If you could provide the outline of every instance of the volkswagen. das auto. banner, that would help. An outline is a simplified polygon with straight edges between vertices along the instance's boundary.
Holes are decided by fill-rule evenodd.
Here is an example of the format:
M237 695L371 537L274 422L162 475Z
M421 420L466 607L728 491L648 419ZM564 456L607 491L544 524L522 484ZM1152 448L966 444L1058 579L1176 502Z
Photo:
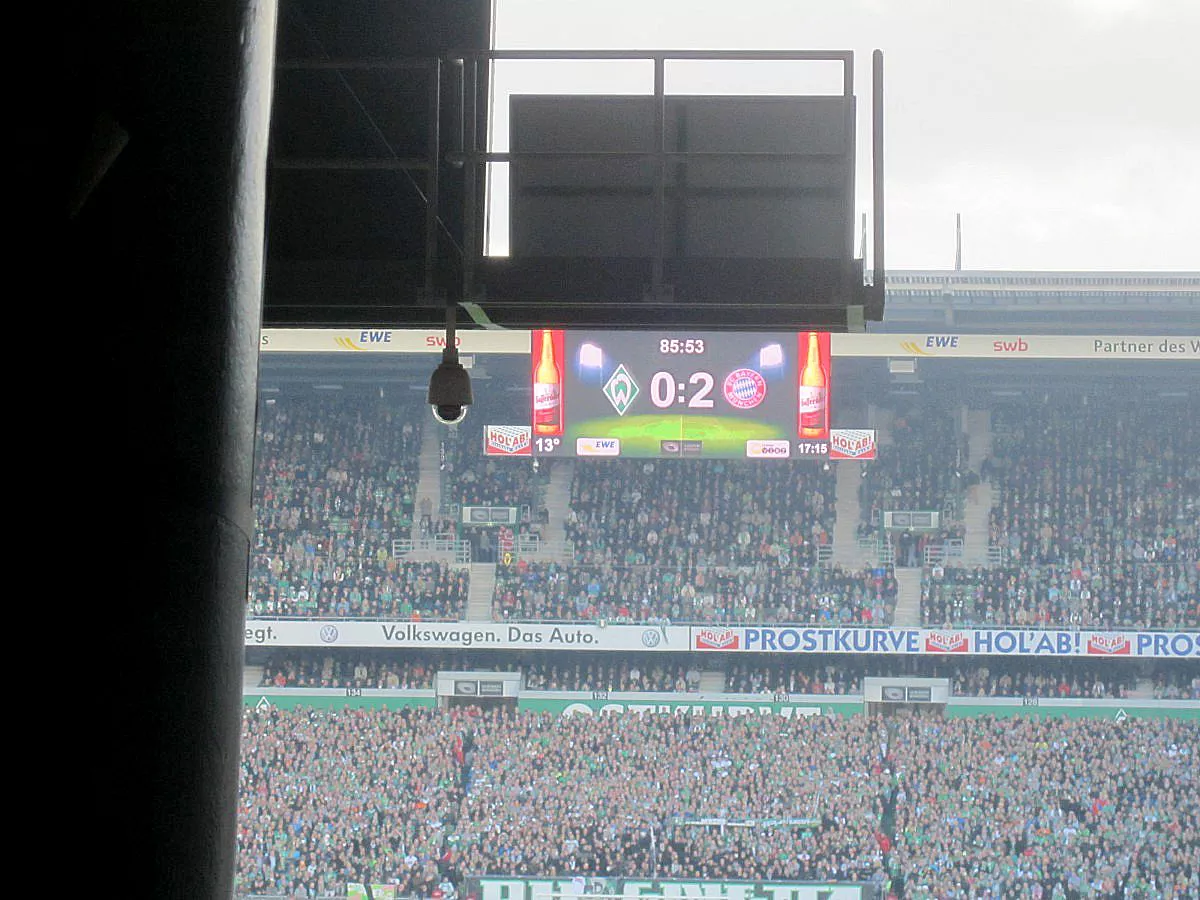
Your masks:
M856 628L785 626L734 626L730 627L692 627L691 649L702 652L832 653L924 655L959 654L1031 656L1072 656L1162 658L1200 658L1200 632L1107 632L1083 630L982 629Z
M664 651L687 652L689 648L689 629L684 627L583 624L518 624L475 622L390 622L336 619L313 620L247 619L245 631L245 646L314 647L410 648L556 649L607 651Z

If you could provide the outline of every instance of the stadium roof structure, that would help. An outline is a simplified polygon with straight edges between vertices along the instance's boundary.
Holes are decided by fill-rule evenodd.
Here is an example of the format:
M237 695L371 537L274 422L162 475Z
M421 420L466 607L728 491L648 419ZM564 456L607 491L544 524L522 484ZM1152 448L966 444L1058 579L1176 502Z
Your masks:
M874 329L898 332L948 328L965 332L1027 330L1048 334L1086 331L1100 333L1128 332L1136 319L1136 330L1166 334L1191 333L1200 319L1200 272L1107 272L964 270L890 270L886 277L887 314L882 325Z
M855 331L883 315L882 55L871 58L871 134L856 135L855 55L848 51L494 51L490 46L491 4L388 0L281 0L270 147L264 321L267 325L336 324L427 326L442 320L447 303L470 302L474 316L504 327L562 326L759 328L812 327ZM655 72L643 96L512 96L512 147L502 152L489 146L490 74L499 61L567 58L644 60ZM840 86L831 93L789 97L704 97L667 93L665 72L672 63L703 58L841 66ZM506 256L485 253L487 180L497 162L510 165L512 242ZM872 159L873 278L855 253L855 159Z

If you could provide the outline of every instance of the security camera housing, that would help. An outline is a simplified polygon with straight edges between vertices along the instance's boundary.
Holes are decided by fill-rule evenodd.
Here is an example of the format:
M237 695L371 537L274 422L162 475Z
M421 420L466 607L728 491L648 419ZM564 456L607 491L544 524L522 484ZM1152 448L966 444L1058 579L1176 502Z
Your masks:
M431 407L434 416L440 423L451 425L460 423L465 419L467 411L467 407L460 405L445 404L441 405L433 404Z
M427 398L436 419L444 424L457 424L465 418L466 408L473 402L473 394L469 375L459 361L456 349L447 348L443 353L443 359L431 376Z

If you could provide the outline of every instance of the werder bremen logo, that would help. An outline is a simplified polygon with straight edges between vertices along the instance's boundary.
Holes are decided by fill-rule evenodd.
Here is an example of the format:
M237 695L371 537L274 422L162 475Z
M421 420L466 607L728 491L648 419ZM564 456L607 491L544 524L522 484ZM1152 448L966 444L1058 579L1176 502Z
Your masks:
M638 386L622 363L616 370L604 386L603 392L619 416L623 416L631 406L639 391Z

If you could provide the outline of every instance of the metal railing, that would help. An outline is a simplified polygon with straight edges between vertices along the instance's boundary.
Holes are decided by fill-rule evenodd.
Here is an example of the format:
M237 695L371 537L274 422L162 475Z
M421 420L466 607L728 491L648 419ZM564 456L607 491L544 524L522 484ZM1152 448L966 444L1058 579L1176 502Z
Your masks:
M522 535L518 536L512 549L515 558L541 562L555 562L569 565L575 561L575 543L569 540L557 541L551 541L542 539L536 535Z
M458 565L465 565L471 563L471 542L448 537L437 537L420 539L397 539L392 542L392 559L402 559L406 557L422 556L431 559L449 560Z
M864 557L873 560L879 565L893 565L895 558L895 552L889 538L858 538L857 543L859 553Z
M960 539L951 539L941 544L929 545L924 548L924 564L928 566L943 565L947 563L963 559L965 555L964 542Z
M812 155L802 150L771 152L731 151L669 151L666 136L666 64L693 60L759 62L836 62L842 67L841 92L821 92L853 103L855 78L853 51L740 50L736 51L590 50L482 50L454 52L446 57L454 79L450 91L458 94L458 107L461 112L455 150L445 156L447 163L464 168L463 219L469 225L464 230L461 253L464 265L463 295L470 297L476 294L475 269L485 250L481 245L482 230L473 227L478 218L479 186L489 164L539 159L558 161L600 159L653 162L653 187L655 228L651 253L651 295L661 296L664 286L664 260L670 255L666 222L668 166L674 161L736 161L751 163L766 160L800 160ZM481 135L479 110L488 75L499 61L579 60L648 61L653 69L652 91L655 113L653 146L651 150L518 152L488 150ZM882 52L876 50L872 57L872 186L874 271L872 281L881 298L885 278L884 239ZM851 117L846 135L852 146L842 162L847 167L844 176L853 197L856 131ZM844 240L847 248L855 246L854 214L846 216Z

